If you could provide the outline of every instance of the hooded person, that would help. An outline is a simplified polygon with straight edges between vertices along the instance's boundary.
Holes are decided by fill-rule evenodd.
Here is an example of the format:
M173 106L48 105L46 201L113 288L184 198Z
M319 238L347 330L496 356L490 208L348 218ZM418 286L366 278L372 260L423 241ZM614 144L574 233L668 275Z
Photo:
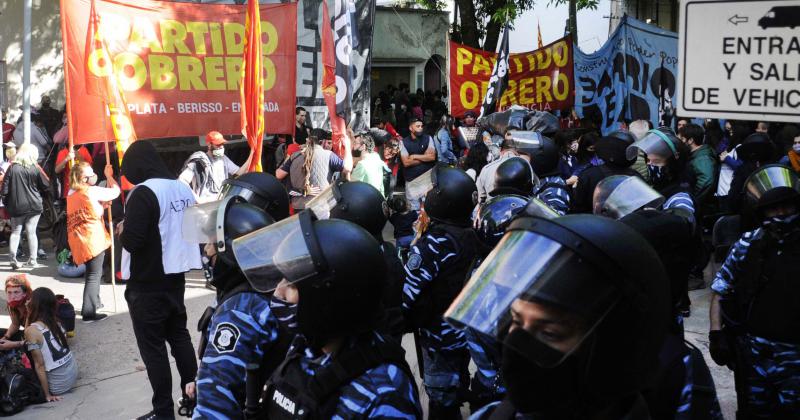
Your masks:
M118 227L123 248L123 278L128 278L125 294L138 347L153 390L152 411L139 418L143 419L173 417L172 382L170 364L165 344L169 343L179 372L181 389L194 380L197 369L194 349L186 326L187 316L184 301L185 271L202 268L198 246L184 240L181 233L184 210L195 203L194 195L187 185L174 178L152 144L147 141L139 141L132 144L126 152L121 167L122 175L135 186L128 196L124 220Z
M640 176L631 167L636 160L636 156L629 160L626 154L626 149L635 142L634 136L626 131L615 131L602 138L596 143L595 149L598 157L604 161L602 165L589 167L580 174L574 193L573 212L591 212L593 194L597 185L602 180L612 175Z

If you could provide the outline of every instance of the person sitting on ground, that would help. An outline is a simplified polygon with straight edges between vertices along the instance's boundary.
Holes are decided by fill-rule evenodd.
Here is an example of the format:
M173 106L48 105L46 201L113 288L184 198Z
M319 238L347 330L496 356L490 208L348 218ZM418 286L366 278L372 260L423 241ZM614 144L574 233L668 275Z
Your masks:
M11 320L11 324L4 332L0 341L0 350L8 350L24 347L24 341L20 327L25 325L27 319L28 313L27 303L30 299L31 291L31 286L25 274L17 274L7 277L5 283L5 287L7 303L7 310Z
M48 288L40 287L33 291L31 298L28 304L29 314L28 325L25 329L25 340L27 344L27 348L32 357L35 370L46 399L48 402L61 400L60 395L69 391L75 384L78 374L78 366L70 349L64 332L57 320L56 313L57 302L54 293Z

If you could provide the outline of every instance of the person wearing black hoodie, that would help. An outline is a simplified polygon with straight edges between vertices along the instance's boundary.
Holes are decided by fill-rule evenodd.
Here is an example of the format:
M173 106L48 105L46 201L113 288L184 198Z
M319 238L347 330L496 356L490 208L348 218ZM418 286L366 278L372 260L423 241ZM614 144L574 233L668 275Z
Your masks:
M194 380L197 372L195 353L187 327L187 317L184 301L185 281L184 272L201 268L200 255L197 245L184 241L181 234L184 209L196 203L192 191L170 173L153 145L146 141L139 141L132 144L124 156L121 168L122 175L136 186L128 195L124 222L117 227L124 250L130 257L127 261L123 255L123 277L129 275L125 293L136 339L153 391L152 404L154 409L138 419L173 419L172 380L168 356L165 343L169 343L181 378L181 389Z
M603 160L603 165L589 167L580 174L574 191L572 209L573 213L590 213L592 209L592 200L594 191L598 183L611 175L641 176L631 167L637 159L628 159L626 155L626 148L634 143L635 139L628 131L616 131L607 136L602 138L595 144L597 156Z

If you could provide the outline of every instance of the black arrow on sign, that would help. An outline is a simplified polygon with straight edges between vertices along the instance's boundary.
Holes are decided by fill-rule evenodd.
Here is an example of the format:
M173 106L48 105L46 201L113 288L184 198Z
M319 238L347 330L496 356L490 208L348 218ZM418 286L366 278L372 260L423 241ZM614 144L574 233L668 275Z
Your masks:
M732 16L729 20L731 23L738 26L739 23L747 23L749 20L749 18L745 16L741 17L737 15Z

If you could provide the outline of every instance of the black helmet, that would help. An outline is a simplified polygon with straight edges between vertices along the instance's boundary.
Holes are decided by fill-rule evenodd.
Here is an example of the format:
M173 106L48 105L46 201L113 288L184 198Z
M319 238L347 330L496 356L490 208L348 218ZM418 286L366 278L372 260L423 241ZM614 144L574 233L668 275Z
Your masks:
M759 212L766 208L786 203L795 203L800 207L800 179L796 173L789 167L777 164L773 164L760 167L749 176L745 182L744 191L750 205Z
M511 194L520 195L528 197L533 195L533 186L531 165L525 160L519 157L512 157L502 162L496 169L494 184L494 188L490 193L492 196L504 194Z
M763 163L771 161L773 159L775 151L774 145L767 134L756 132L748 136L736 150L737 156L740 160L749 161L755 161Z
M630 133L619 131L615 131L608 136L602 137L596 144L596 152L598 157L602 159L607 164L618 167L629 167L636 161L636 157L629 159L626 154L626 149L634 143L632 135Z
M231 246L233 240L269 225L275 222L274 218L257 206L244 202L234 202L227 207L224 218L224 238L225 244L224 251L218 254L226 263L232 266L236 264L235 258Z
M445 167L435 167L432 171L432 187L425 196L424 207L427 214L432 220L457 224L468 225L471 213L477 201L477 188L472 178L460 169Z
M593 214L619 219L632 212L645 207L658 208L664 203L665 197L656 191L643 180L636 176L612 175L598 182L593 193Z
M221 197L236 195L242 196L246 201L262 209L268 213L276 220L282 220L289 216L289 198L285 187L278 179L268 173L258 172L249 172L238 177L228 179L223 182Z
M530 163L537 176L542 177L553 175L558 172L558 165L560 158L560 154L557 146L553 140L547 137L542 137L542 142L539 148L530 153L531 159Z
M479 240L488 248L494 248L505 233L506 229L510 224L525 208L528 202L528 198L517 195L499 195L492 198L480 207L473 226Z
M309 202L306 207L314 212L319 219L335 218L350 221L364 228L378 239L382 238L382 232L388 218L388 210L386 202L380 192L373 186L364 182L355 181L334 183L319 195Z
M641 139L628 146L626 150L626 158L634 162L639 154L640 150L646 154L651 154L656 155L666 160L670 158L678 159L681 158L680 154L679 145L682 144L673 131L668 127L660 127L657 129L652 129Z
M445 314L445 319L458 326L469 326L479 332L499 338L504 346L503 366L510 397L515 406L523 412L562 408L569 397L558 393L576 394L576 387L589 394L572 396L610 403L649 386L667 325L669 312L669 296L668 283L659 257L650 245L636 232L618 221L593 215L569 215L553 219L519 217L511 224L502 240L481 265ZM555 337L518 327L510 328L512 305L517 313L543 313L565 321L565 337ZM565 376L556 383L571 385L545 393L557 400L530 401L529 395L538 390L515 388L520 381L542 388L553 386L546 378ZM509 370L512 361L520 371Z

